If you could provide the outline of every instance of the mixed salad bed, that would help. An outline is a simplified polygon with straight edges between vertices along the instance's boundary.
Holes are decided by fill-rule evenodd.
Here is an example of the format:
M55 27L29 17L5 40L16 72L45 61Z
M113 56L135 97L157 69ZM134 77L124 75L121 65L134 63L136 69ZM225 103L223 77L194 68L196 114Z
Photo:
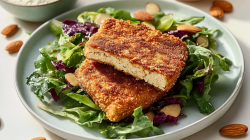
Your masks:
M50 28L56 39L40 49L40 54L34 63L35 67L35 71L27 78L27 84L36 87L34 93L44 104L38 105L39 108L56 115L66 117L74 120L77 124L92 127L93 123L99 124L99 132L103 134L108 138L118 138L123 139L135 135L142 137L146 137L152 135L157 135L165 133L157 127L163 123L177 123L179 117L174 117L166 114L160 111L164 107L171 104L178 104L182 107L186 107L187 101L195 102L200 112L206 114L210 114L215 110L211 102L211 97L209 93L212 84L218 80L219 76L217 72L221 70L228 71L232 62L228 59L216 52L216 41L213 37L214 33L220 31L217 29L209 29L205 27L199 27L203 30L196 33L192 33L185 31L177 30L177 26L182 24L193 25L197 24L203 21L205 17L200 17L194 16L183 19L178 19L172 14L166 14L162 12L153 14L154 22L147 23L164 33L170 34L180 38L187 43L188 51L188 59L180 77L168 95L161 100L155 103L149 108L144 110L140 107L134 110L133 115L128 117L117 123L110 122L106 117L104 112L96 105L87 93L77 86L73 86L65 80L65 74L70 73L74 73L75 71L85 59L83 51L84 46L90 37L98 31L99 25L94 23L94 17L100 13L106 13L117 19L129 20L134 24L139 24L143 21L132 17L130 12L122 10L117 10L110 8L102 8L95 12L86 11L82 13L77 17L77 21L66 20L62 22L53 19L50 24ZM54 110L44 101L45 97L50 98L57 102L60 101L64 103L64 107L60 110ZM197 44L197 38L204 35L208 42L206 48L201 44ZM152 123L144 114L151 110L155 115ZM183 116L182 112L179 116Z

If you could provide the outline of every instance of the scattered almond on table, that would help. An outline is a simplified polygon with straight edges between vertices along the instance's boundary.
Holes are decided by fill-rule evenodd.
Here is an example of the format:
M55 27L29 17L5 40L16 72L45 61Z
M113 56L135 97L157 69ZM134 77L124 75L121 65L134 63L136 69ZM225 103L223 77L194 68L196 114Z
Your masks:
M16 40L18 41L14 41L8 44L5 48L6 51L11 52L9 53L15 52L19 50L23 44L24 43L20 40ZM16 24L11 24L7 26L3 29L2 28L1 34L3 35L10 36L16 33L18 29L18 25Z
M227 125L221 128L219 131L220 134L230 136L236 136L245 134L248 130L248 127L246 125L242 124L231 124Z
M46 138L42 137L37 137L32 139L30 140L46 140Z
M211 15L218 18L222 18L224 16L224 12L231 12L233 10L233 6L230 2L226 1L214 1L212 7L211 7L209 12L210 12Z
M18 31L18 26L16 24L12 24L10 25L9 25L2 30L1 33L2 34L7 36L14 35L12 34L16 33L17 29Z
M215 17L222 18L224 14L223 8L222 10L220 7L213 6L209 9L211 10L209 11L211 15Z
M6 51L11 52L9 53L15 52L19 50L23 44L24 43L20 40L16 40L18 41L14 41L8 44L5 48Z
M221 10L222 8L224 12L231 12L233 10L233 6L230 2L226 1L214 1L213 4L213 6L216 6L221 8Z

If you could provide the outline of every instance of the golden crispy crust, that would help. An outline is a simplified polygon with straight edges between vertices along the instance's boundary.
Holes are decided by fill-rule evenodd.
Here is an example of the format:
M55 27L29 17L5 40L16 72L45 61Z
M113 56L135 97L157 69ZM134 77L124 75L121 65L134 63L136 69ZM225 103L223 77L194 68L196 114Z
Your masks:
M90 47L102 50L118 57L127 58L130 60L130 63L137 64L148 70L153 71L165 76L169 81L167 82L171 85L166 85L165 91L167 91L174 85L182 70L188 57L187 48L186 43L177 37L171 36L173 35L163 34L159 30L154 30L142 24L131 24L130 21L126 21L113 19L106 19L96 34L94 34L86 44L85 47L85 54L88 59L88 50ZM101 63L102 61L97 60Z
M112 67L95 61L86 59L76 71L75 74L82 89L86 91L92 98L97 105L105 112L107 116L110 121L117 122L130 115L133 113L134 109L140 106L145 109L152 105L156 101L160 99L168 93L156 89L152 86L147 84L142 80L137 80L133 77L116 70Z

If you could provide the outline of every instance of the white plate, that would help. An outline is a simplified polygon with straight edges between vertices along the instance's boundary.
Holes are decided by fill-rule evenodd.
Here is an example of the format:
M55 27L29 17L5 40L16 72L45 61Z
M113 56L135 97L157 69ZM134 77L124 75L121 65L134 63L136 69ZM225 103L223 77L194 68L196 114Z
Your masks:
M221 33L217 34L218 52L232 60L233 64L230 72L220 72L220 78L216 83L212 85L212 89L210 93L212 97L211 101L215 107L216 111L207 116L199 113L198 108L192 103L188 103L186 107L181 111L188 116L186 117L180 117L178 124L165 124L160 127L166 132L162 135L144 138L139 139L150 139L152 138L163 139L167 138L172 140L175 139L181 139L199 131L211 124L221 117L230 107L237 95L242 83L244 70L244 64L243 55L237 42L233 36L218 20L199 10L184 4L174 1L154 1L158 4L163 12L168 13L173 13L174 15L199 16L206 16L205 20L197 26L205 26L210 29L217 28L221 30ZM16 65L15 78L15 85L20 99L29 112L36 117L39 122L47 129L63 138L76 140L84 138L93 139L99 139L104 138L103 135L99 133L97 127L90 128L78 125L71 120L61 117L55 116L37 108L36 105L41 103L32 92L30 87L26 85L26 77L30 75L34 70L33 62L39 56L39 48L54 40L54 36L49 29L49 21L41 26L32 34L30 38L23 46L18 55L18 60ZM97 11L99 8L112 7L118 10L126 10L132 13L139 9L143 9L148 1L113 1L109 2L100 3L72 10L55 18L62 21L66 19L76 20L77 16L84 11Z

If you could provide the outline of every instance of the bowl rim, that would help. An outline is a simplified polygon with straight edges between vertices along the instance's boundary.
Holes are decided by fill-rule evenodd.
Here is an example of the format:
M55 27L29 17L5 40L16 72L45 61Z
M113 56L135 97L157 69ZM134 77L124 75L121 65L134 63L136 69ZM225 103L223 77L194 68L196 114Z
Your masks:
M39 5L24 5L12 3L4 0L0 0L1 1L5 3L13 6L24 7L38 7L45 6L57 3L57 2L64 1L62 0L57 0L53 2L48 3Z

